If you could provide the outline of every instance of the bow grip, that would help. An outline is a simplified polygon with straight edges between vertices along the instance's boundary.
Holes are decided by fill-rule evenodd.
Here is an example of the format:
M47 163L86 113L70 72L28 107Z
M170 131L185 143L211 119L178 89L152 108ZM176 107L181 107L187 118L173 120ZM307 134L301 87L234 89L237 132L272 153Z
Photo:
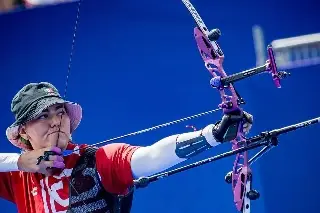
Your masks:
M245 114L241 112L240 115L230 114L225 114L222 118L220 122L219 120L216 124L216 128L213 129L213 134L215 138L218 142L225 142L234 140L237 136L239 128L243 119L245 116Z

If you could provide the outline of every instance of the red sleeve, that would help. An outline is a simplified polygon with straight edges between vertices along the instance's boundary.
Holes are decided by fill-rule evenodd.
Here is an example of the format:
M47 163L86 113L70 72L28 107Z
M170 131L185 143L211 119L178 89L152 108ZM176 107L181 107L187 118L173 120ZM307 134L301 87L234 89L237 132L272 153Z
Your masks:
M11 180L12 174L9 172L0 172L0 197L4 199L9 201L14 202L13 192L12 183L11 185Z
M131 186L133 182L133 178L131 170L131 159L132 155L139 147L130 145L123 143L112 143L114 144L109 144L99 148L96 153L96 162L97 170L101 177L102 183L104 187L107 191L111 193L122 194L126 193L127 189Z

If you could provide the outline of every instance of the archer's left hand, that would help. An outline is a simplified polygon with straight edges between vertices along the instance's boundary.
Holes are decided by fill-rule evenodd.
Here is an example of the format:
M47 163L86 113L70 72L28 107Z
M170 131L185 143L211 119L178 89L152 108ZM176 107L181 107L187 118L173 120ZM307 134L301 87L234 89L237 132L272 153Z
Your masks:
M238 131L239 126L243 121L244 123L242 124L244 134L248 134L252 126L253 120L253 116L250 114L244 111L243 112L239 111L234 111L224 114L221 120L217 122L215 127L213 130L213 134L215 138L218 142L223 142L230 141L236 138Z

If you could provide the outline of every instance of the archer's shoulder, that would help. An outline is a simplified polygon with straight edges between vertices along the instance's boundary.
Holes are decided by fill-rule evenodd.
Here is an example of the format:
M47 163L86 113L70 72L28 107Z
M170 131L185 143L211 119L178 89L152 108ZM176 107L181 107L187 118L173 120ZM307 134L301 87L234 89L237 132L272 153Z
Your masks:
M80 151L85 149L86 148L90 146L87 144L80 144L73 142L69 142L67 146L66 150L74 152L76 152L80 150Z
M102 155L105 156L113 157L117 155L130 155L136 150L141 147L122 142L118 142L116 143L112 143L101 146L92 146L87 144L83 144L69 143L67 149L73 152L81 152L78 154L82 155L88 148L94 149L96 150L96 154L100 156Z
M125 154L132 153L137 149L140 147L138 146L132 145L127 143L119 142L117 143L112 143L99 147L98 148L97 152L99 153L103 153L107 155Z

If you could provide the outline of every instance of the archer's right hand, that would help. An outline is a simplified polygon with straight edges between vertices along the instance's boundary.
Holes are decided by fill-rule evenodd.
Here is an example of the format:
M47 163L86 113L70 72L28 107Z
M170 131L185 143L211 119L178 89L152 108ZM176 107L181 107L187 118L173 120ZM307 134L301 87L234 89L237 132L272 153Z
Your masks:
M18 160L18 169L21 171L35 173L40 173L46 175L52 175L52 168L55 168L64 169L65 166L63 157L61 156L62 152L60 148L56 147L50 147L52 148L47 148L36 150L28 151L20 155L19 159ZM43 160L42 159L38 165L37 165L39 157L44 156L44 151L53 151L57 153L57 155L49 155L49 160L47 161Z

